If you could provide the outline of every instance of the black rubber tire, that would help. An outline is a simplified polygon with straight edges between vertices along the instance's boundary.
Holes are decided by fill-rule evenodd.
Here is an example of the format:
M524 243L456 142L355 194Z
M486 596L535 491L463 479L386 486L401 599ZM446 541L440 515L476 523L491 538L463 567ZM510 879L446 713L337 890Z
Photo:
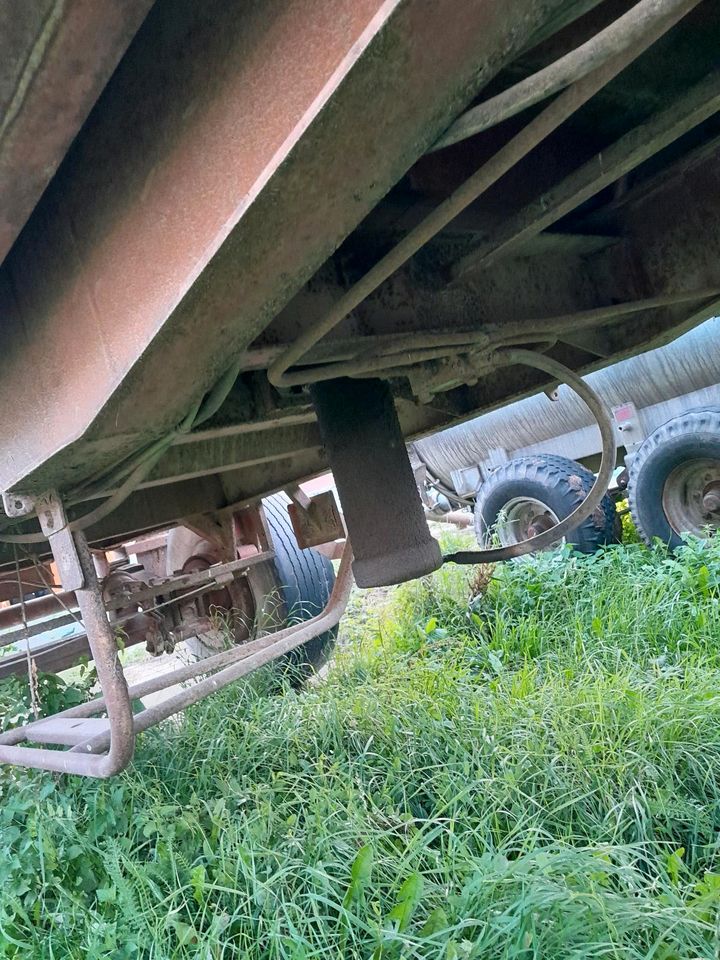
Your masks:
M273 564L278 586L282 594L285 610L285 625L307 620L321 612L327 603L335 581L334 569L331 560L312 549L302 549L298 546L287 509L288 499L282 494L277 494L262 501L271 534L276 557ZM300 668L310 667L315 673L329 660L339 630L335 627L298 648L286 657L285 662Z
M720 459L720 406L689 410L661 425L645 439L632 461L629 472L628 497L631 515L639 534L648 545L658 539L673 549L682 543L682 538L673 530L665 514L662 503L665 482L673 469L688 460L703 457ZM702 531L685 531L693 534Z
M512 460L495 470L481 486L476 496L474 513L475 531L479 544L485 545L487 531L492 529L505 505L515 497L531 497L543 503L561 520L568 516L585 498L596 479L591 472L573 460L553 455L535 455ZM615 505L607 494L593 513L565 538L579 552L590 554L607 544L615 541Z
M274 561L250 567L247 576L255 606L255 632L265 634L311 618L324 608L334 585L335 577L332 562L314 549L299 549L287 511L288 499L281 493L263 500L263 504L275 554ZM215 546L185 527L179 527L169 532L167 552L167 574L181 570L188 559L195 556L207 557L211 563L221 559ZM337 627L301 646L283 658L282 662L293 668L299 679L319 670L330 658L337 633ZM186 640L186 646L199 660L212 655L222 648L195 636Z

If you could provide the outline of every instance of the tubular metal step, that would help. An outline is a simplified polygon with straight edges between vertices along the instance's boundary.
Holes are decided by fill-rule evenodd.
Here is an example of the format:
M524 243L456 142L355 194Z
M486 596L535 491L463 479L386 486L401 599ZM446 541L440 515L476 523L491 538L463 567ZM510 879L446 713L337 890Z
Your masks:
M109 723L106 719L50 718L33 723L27 730L27 740L36 743L60 745L71 747L86 740L103 733L109 729Z

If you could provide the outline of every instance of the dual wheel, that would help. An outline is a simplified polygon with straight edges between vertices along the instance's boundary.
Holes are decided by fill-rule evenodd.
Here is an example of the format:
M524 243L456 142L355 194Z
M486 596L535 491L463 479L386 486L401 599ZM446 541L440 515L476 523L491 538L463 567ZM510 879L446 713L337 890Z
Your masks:
M634 457L629 470L628 497L633 521L646 543L658 539L672 547L679 545L685 532L698 535L720 528L720 408L689 411L663 424L647 437ZM550 528L571 513L585 497L594 481L592 473L574 461L550 454L518 458L500 467L483 484L477 494L475 508L475 530L480 543L487 543L494 535L503 546L518 543ZM607 495L595 512L565 539L581 552L590 553L617 539L616 513L612 500Z

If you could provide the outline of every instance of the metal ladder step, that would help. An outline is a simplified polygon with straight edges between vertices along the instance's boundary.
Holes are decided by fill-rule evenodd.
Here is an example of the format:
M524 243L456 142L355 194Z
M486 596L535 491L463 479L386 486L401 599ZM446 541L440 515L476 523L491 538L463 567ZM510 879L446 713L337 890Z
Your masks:
M62 745L71 747L105 732L109 729L109 723L106 719L56 718L51 717L46 720L40 720L33 723L27 730L27 740L33 742L52 745Z

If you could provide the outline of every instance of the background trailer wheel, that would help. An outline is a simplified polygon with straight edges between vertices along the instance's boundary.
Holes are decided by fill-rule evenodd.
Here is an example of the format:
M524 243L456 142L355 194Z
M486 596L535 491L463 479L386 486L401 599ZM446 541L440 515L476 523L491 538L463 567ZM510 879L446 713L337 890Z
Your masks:
M287 498L279 494L262 501L275 555L275 560L250 567L245 577L239 577L227 587L189 602L203 606L195 612L199 619L215 610L227 619L225 628L188 638L185 643L192 653L201 659L217 653L228 645L228 632L235 643L242 643L254 635L269 633L291 624L309 619L322 611L328 601L335 579L332 562L313 549L301 549L297 544L287 511ZM167 574L206 568L222 559L219 547L186 527L177 527L170 532L167 543ZM301 646L284 658L283 663L317 672L329 659L337 633L337 627Z
M644 441L631 464L628 491L631 514L638 531L648 545L655 537L672 547L680 545L683 533L701 534L708 528L716 530L720 527L720 406L702 410L692 410L661 425Z
M575 461L552 455L537 455L515 459L499 467L484 481L477 494L475 505L475 531L479 543L484 546L495 532L503 546L518 543L549 529L567 516L584 500L594 481L594 475ZM615 507L610 497L606 495L595 512L572 531L566 539L580 552L591 553L615 539Z

